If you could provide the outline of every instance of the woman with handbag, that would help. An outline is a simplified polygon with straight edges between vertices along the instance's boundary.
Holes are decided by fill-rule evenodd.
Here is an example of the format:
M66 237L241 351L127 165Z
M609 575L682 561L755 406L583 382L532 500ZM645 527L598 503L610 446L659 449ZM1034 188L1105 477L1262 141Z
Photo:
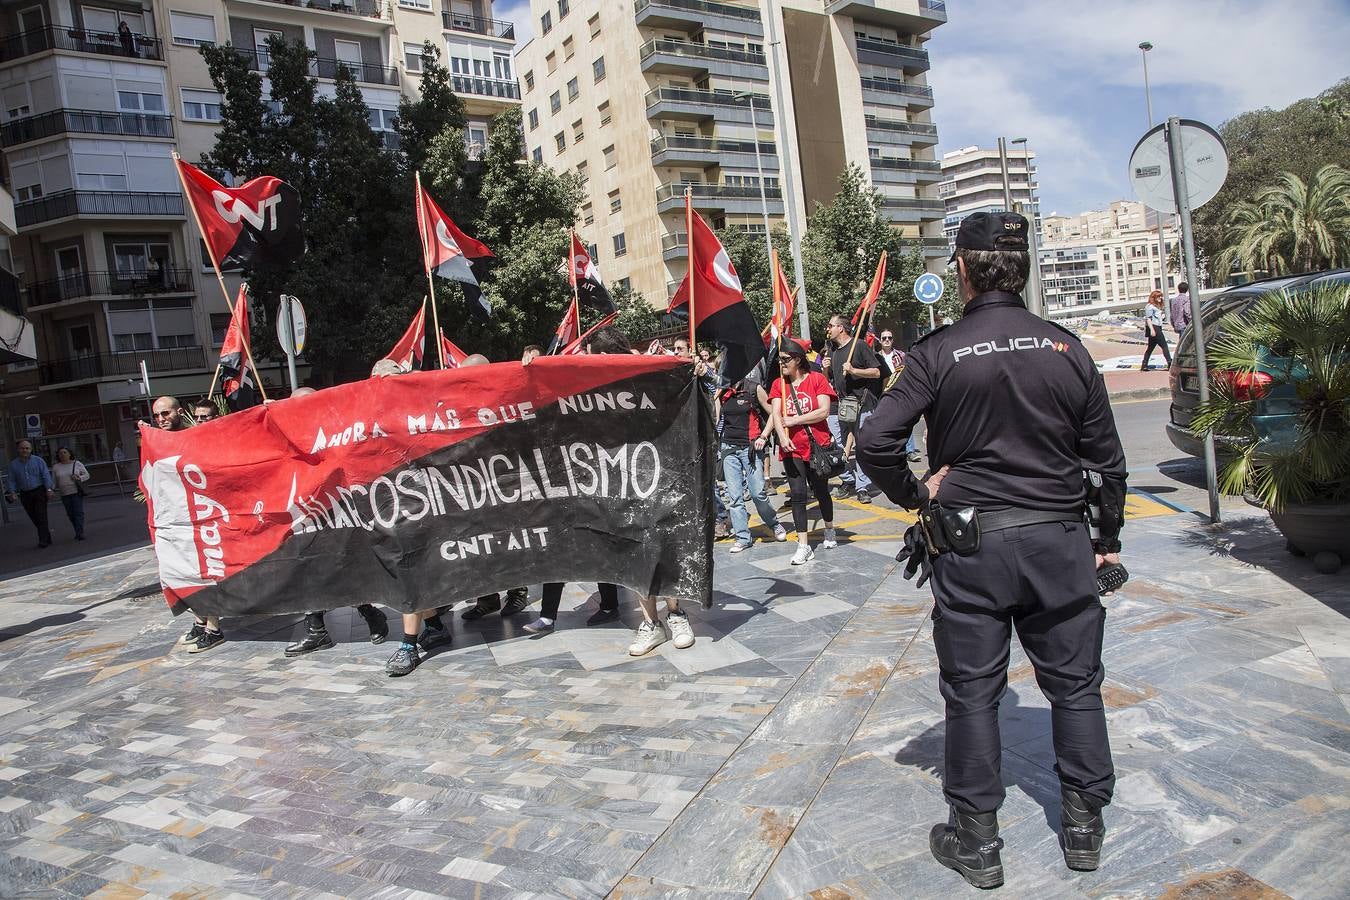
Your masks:
M832 549L837 546L833 522L833 502L829 491L828 478L843 468L842 449L832 440L826 419L835 393L826 376L811 370L805 351L799 344L787 340L780 348L778 357L783 376L775 381L770 391L773 409L773 423L780 439L780 455L787 475L794 524L799 546L791 561L792 565L803 565L815 556L808 539L807 507L810 494L816 497L824 527L822 549Z
M1150 294L1145 308L1144 327L1147 344L1140 371L1147 371L1150 367L1150 358L1155 347L1161 349L1166 365L1170 369L1171 361L1169 349L1163 329L1164 322L1163 307L1163 294L1161 290L1153 290Z
M67 447L58 448L55 464L51 468L51 473L56 489L75 532L75 539L83 542L85 521L84 508L85 489L83 484L90 479L90 474L82 463L75 459Z

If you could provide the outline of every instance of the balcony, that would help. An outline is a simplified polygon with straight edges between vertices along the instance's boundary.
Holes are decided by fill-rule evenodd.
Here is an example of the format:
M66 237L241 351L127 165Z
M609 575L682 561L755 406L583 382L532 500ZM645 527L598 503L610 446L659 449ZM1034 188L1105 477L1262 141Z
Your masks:
M912 84L896 79L862 77L860 78L864 103L919 108L931 108L933 104L933 93L930 87Z
M183 196L179 193L67 190L15 205L16 224L21 228L33 226L54 220L78 216L95 218L154 217L184 218Z
M947 21L946 3L941 0L824 0L826 12L831 15L843 15L864 22L888 25L909 33L924 33Z
M108 378L125 378L139 375L142 360L150 372L168 372L206 368L206 352L202 346L114 353L91 354L39 363L39 383L44 386Z
M762 212L760 189L757 185L748 186L713 184L695 184L676 183L659 186L656 193L658 214L683 210L685 189L690 189L692 205L701 210L720 210L734 214L758 215ZM781 188L775 186L765 188L764 196L768 203L770 215L783 215Z
M339 68L346 68L355 81L363 83L396 86L399 82L397 69L374 64L333 59L312 57L309 66L309 74L314 77L329 79L336 79ZM270 56L268 52L235 47L234 52L244 56L251 70L265 74L270 64Z
M451 75L452 88L455 93L517 101L521 98L518 84L513 80L505 80L463 75Z
M636 25L663 29L678 28L689 30L701 30L706 27L717 31L754 37L762 37L763 31L758 5L750 6L700 0L637 0L635 8Z
M267 0L270 2L296 8L302 8L326 12L339 13L366 18L382 18L382 3L375 0Z
M923 198L899 198L883 197L882 206L883 212L889 221L896 223L916 224L942 218L945 213L945 206L942 201Z
M37 115L14 120L0 126L0 145L8 147L63 134L84 134L163 138L174 138L172 116L139 113L70 109L59 109Z
M733 92L695 90L664 87L649 92L645 97L648 118L695 121L705 121L709 119L746 124L752 124L750 100L754 102L754 118L761 127L773 127L773 116L768 95L757 94L745 100L737 101Z
M777 171L779 167L775 144L771 142L758 142L758 162L756 154L756 141L741 141L673 135L664 135L651 141L652 162L653 166L691 164L705 166L723 165L742 167L754 167L758 165L767 170Z
M856 42L857 50L857 61L861 64L867 64L902 69L906 75L915 75L926 71L930 68L929 55L927 51L885 41L863 38L858 38Z
M126 296L139 297L178 293L189 293L193 291L192 270L184 268L171 268L153 271L125 273L102 271L72 273L57 278L28 284L24 289L24 301L28 309L77 299L100 296Z
M131 34L124 44L120 34L69 27L49 26L7 36L0 40L0 65L29 56L52 50L60 50L136 59L163 60L162 42L156 38L141 34Z
M16 316L23 316L23 305L21 299L21 286L18 278L7 270L0 268L0 310L8 311Z
M451 11L442 11L443 30L477 34L483 36L515 41L515 27L513 22L480 17Z
M913 184L917 183L932 184L941 178L941 164L935 160L918 160L906 158L871 156L868 161L874 181L901 184Z
M688 254L687 232L677 232L662 236L661 244L663 260L667 262L686 258Z
M724 77L767 80L767 64L765 55L760 52L733 48L713 47L702 43L665 39L654 39L644 44L639 52L642 72L668 72L673 73L706 72Z
M935 146L938 142L938 129L934 124L900 121L881 118L871 115L865 115L868 143L898 146Z

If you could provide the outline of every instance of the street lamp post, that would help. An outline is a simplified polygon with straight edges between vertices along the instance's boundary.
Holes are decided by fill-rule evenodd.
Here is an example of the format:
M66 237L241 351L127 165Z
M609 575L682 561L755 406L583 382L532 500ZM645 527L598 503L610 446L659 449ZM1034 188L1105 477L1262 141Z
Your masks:
M1046 312L1041 284L1036 212L1030 190L1031 182L1030 154L1027 148L1027 137L1015 139L1011 142L1014 146L1021 144L1024 155L1024 166L1027 176L1028 199L1026 209L1029 226L1028 236L1030 257L1030 266L1027 285L1026 300L1029 311L1041 318L1046 318Z
M798 291L797 307L800 337L809 340L811 336L801 246L802 229L797 216L792 154L793 150L792 142L787 139L786 104L783 88L783 81L778 70L777 10L773 0L764 0L767 27L766 60L772 63L768 68L770 84L774 91L776 144L780 163L780 176Z
M1013 211L1009 172L1009 162L1007 152L1007 140L1003 137L999 137L998 141L1003 191L1006 211Z
M1159 290L1167 291L1167 265L1168 257L1164 232L1164 213L1156 213L1156 219L1158 223L1159 284ZM1149 129L1153 128L1153 116L1151 102L1151 92L1148 72L1147 53L1152 50L1154 45L1147 40L1139 43L1143 65L1143 71L1147 114ZM1182 263L1184 268L1184 259Z
M733 96L733 100L738 102L744 100L748 101L752 122L755 158L766 243L766 264L769 269L770 284L776 276L772 269L772 245L764 175L761 160L759 141L759 133L754 94L748 91L742 91Z

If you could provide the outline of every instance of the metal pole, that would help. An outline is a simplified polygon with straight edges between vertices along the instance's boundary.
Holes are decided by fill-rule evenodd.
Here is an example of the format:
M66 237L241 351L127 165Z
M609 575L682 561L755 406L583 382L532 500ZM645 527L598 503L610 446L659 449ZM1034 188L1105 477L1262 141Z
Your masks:
M1167 260L1168 256L1165 238L1165 214L1157 211L1156 218L1158 225L1159 279L1159 288L1166 295L1168 290L1167 283ZM1150 42L1144 41L1139 46L1143 63L1144 83L1149 130L1153 128L1154 123L1151 102L1151 91L1149 81L1147 61L1147 52L1154 48Z
M281 296L281 308L283 320L282 326L285 333L282 347L287 360L288 373L292 394L298 389L298 381L295 360L295 333L291 302L289 296Z
M930 323L930 333L936 329L935 308L936 304L926 304L928 307L928 311Z
M767 51L774 64L768 65L769 79L775 95L775 134L779 150L781 179L794 263L794 272L799 293L797 302L800 336L808 341L811 337L801 247L801 227L796 214L795 193L790 141L785 140L787 132L785 117L786 104L781 79L776 77L777 63L776 9L773 0L764 0L767 15L768 29Z
M748 92L747 98L751 112L756 165L763 220L765 229L766 251L766 258L769 262L771 284L775 274L772 270L772 261L773 251L770 233L770 227L765 183L760 152L758 122L756 113L754 95Z
M1039 258L1039 247L1036 232L1034 215L1029 217L1029 226L1028 236L1030 259L1030 265L1024 300L1029 311L1041 318L1046 318L1047 314L1042 293ZM1024 204L1018 202L1014 204L1019 215L1023 212Z
M1005 211L1012 212L1013 208L1009 174L1009 166L1007 152L1007 143L1005 137L999 137L998 142L1005 207Z
M1179 117L1169 117L1166 127L1166 137L1169 150L1174 196L1181 221L1184 264L1192 286L1190 295L1200 403L1207 403L1210 396L1208 369L1201 313L1190 207L1187 201L1188 193L1185 169L1185 158ZM1204 458L1211 522L1217 524L1221 521L1220 515L1214 439L1211 433L1204 439Z
M1146 105L1149 128L1153 128L1153 115L1151 105L1151 97L1148 72L1147 59L1147 52L1152 49L1153 45L1148 42L1142 42L1139 46L1143 63L1143 69L1146 100Z

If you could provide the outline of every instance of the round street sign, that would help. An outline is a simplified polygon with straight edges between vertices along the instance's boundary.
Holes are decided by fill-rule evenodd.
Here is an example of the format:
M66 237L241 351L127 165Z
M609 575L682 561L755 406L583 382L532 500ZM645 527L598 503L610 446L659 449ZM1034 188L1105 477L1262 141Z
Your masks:
M290 295L280 295L276 332L283 351L292 356L298 355L303 351L307 329L307 322L305 312L298 298ZM287 329L287 313L289 309L291 328ZM290 340L293 334L295 340Z
M924 273L916 279L913 289L914 296L922 303L930 305L938 302L942 296L945 288L943 279L932 273Z
M1180 119L1181 141L1188 195L1187 204L1192 209L1197 209L1216 195L1228 175L1228 158L1221 136L1206 124L1194 120ZM1137 198L1150 208L1162 213L1175 214L1177 210L1173 189L1170 157L1165 132L1167 123L1162 123L1147 132L1137 144L1130 158L1130 179Z

